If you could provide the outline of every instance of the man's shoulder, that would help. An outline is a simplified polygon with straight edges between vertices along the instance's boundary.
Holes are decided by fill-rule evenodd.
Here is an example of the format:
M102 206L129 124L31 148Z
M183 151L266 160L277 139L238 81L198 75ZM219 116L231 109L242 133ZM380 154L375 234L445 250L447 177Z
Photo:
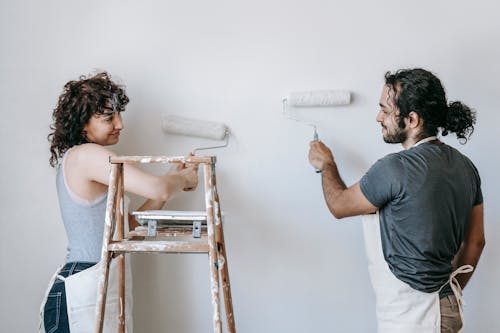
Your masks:
M398 152L386 155L375 162L371 167L365 176L369 175L378 176L376 177L382 176L389 179L398 178L405 175L405 158Z
M404 153L406 151L399 151L401 152L396 152L388 154L381 158L375 163L378 164L383 164L389 166L400 166L402 162L405 158Z

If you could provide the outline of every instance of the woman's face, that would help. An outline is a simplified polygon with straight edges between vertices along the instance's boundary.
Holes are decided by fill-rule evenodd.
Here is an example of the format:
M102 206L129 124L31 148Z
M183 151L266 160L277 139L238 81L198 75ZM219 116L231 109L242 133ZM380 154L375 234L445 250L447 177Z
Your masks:
M112 113L96 114L92 116L84 127L84 132L85 130L87 140L90 142L105 146L110 145L118 144L120 132L124 127L121 116L120 112L110 112Z

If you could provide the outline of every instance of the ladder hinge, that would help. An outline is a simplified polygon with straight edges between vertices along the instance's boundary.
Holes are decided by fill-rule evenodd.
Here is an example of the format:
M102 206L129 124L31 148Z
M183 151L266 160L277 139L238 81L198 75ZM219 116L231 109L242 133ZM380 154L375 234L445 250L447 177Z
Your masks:
M148 236L151 237L156 237L157 233L157 221L155 220L148 220Z
M201 231L202 221L193 221L193 238L201 238Z

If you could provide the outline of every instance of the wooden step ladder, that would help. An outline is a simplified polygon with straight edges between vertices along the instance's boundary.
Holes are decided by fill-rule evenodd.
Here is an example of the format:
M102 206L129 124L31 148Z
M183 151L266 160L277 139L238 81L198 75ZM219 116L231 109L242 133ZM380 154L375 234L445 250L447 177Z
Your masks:
M215 165L217 159L213 156L168 157L164 156L121 156L110 157L111 169L109 183L102 250L102 272L98 286L96 316L96 333L102 333L104 321L104 316L110 263L112 259L118 260L118 307L123 310L118 312L118 332L125 333L125 265L124 254L129 253L208 253L210 272L210 284L213 320L213 332L218 333L222 332L219 290L219 284L222 285L228 333L236 333L233 311L227 260L222 223L222 218L216 184ZM203 166L206 212L146 211L140 211L132 213L143 226L137 228L124 237L124 192L123 163L189 163Z

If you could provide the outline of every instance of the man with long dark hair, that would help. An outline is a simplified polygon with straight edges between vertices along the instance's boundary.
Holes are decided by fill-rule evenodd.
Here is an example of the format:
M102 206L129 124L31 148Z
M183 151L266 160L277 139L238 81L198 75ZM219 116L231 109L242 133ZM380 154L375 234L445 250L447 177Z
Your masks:
M332 214L337 218L359 215L364 215L364 229L371 277L377 299L378 332L458 332L463 325L461 290L469 280L485 245L483 221L483 201L479 173L471 161L457 150L441 142L437 136L452 133L464 144L474 130L475 112L460 102L448 102L440 80L430 72L422 69L406 69L386 74L380 101L380 109L375 120L381 124L384 142L401 144L405 150L380 158L357 183L348 188L341 179L332 153L328 147L319 141L311 142L309 157L310 163L322 172L322 184L326 203Z

